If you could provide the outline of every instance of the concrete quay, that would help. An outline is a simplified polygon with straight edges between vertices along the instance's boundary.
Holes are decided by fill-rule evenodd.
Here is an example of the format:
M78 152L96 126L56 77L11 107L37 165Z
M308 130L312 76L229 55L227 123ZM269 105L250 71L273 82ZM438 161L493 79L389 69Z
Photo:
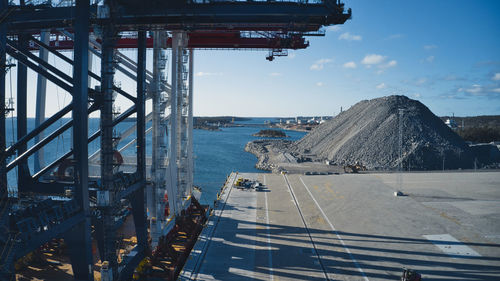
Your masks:
M404 267L413 269L420 273L424 280L500 280L500 172L434 172L430 173L378 174L348 174L321 176L262 174L231 174L214 212L191 254L179 278L185 280L399 280ZM259 189L240 189L232 185L239 177L257 180L265 186ZM394 196L395 191L401 191L407 196Z

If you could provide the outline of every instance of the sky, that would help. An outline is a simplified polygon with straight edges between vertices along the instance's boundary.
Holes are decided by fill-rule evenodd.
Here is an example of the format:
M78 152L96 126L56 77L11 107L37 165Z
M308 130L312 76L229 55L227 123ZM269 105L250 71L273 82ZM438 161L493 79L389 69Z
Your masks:
M290 51L288 57L278 57L272 62L266 61L267 51L222 50L218 51L195 50L194 113L198 116L218 116L222 115L268 117L335 115L362 100L395 94L404 95L422 102L437 115L471 116L500 114L500 1L480 0L401 1L385 0L345 0L346 7L352 8L353 16L345 24L327 27L325 37L308 37L311 46L304 50ZM47 105L47 115L52 114L69 102L72 98L53 85L49 85L49 101ZM36 76L30 71L29 80L29 115L34 116ZM135 88L134 82L117 74L116 81L122 81L122 87L133 93ZM7 75L7 97L10 93L9 78L15 85L15 71ZM49 57L49 61L70 74L69 68ZM115 103L123 109L130 105L120 97ZM136 57L136 51L124 51L132 57Z
M196 56L195 111L198 115L288 116L305 115L327 115L338 114L341 106L345 109L362 100L395 94L402 94L421 101L437 115L471 115L500 114L500 1L423 0L415 1L403 0L397 1L345 0L346 7L351 7L353 11L352 19L343 24L327 28L326 37L309 37L310 47L304 50L294 51L287 57L277 58L271 62L265 60L266 52L255 52L199 51Z

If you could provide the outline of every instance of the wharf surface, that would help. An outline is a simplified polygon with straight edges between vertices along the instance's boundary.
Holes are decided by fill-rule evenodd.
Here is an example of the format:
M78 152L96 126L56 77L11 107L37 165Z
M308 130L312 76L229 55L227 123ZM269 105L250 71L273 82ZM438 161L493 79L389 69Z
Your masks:
M264 174L231 174L222 193L208 224L200 236L180 276L183 280L399 280L404 267L413 269L422 274L423 280L499 280L500 272L500 171L479 173L469 172L454 173L354 174L319 176ZM264 188L244 190L234 187L233 182L240 177L257 180L263 184ZM401 191L408 196L395 196L394 191Z

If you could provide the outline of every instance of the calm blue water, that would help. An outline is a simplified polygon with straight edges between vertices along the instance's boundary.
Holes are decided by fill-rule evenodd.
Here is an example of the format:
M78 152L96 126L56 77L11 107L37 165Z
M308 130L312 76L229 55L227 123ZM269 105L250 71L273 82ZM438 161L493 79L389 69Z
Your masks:
M265 127L230 127L217 131L194 130L194 137L193 141L195 157L195 185L200 186L203 192L201 203L211 203L216 198L216 194L225 181L226 177L233 171L246 172L254 172L261 171L254 168L257 158L253 155L243 150L246 143L259 138L252 136L252 135ZM71 133L69 129L65 134L49 143L45 150L45 159L46 163L50 163L69 150L71 142ZM14 118L14 127L10 118L6 121L7 129L6 135L8 144L13 141L12 136L16 134ZM99 119L89 119L89 135L96 131L99 126ZM275 121L271 118L253 118L252 120L240 122L251 124L263 124L267 120ZM302 132L286 131L292 141L299 139L306 134ZM8 174L9 186L16 187L16 174L14 169ZM89 154L91 154L99 148L99 138L97 140L89 144ZM121 123L117 128L117 133L122 132L134 123ZM135 155L135 145L132 145L129 149L125 150L124 155L131 156ZM151 155L151 137L148 133L147 138L147 155ZM52 131L63 123L70 119L66 119L56 124L47 130L48 132ZM135 133L121 141L123 146L135 137ZM28 131L34 128L34 119L28 119ZM30 157L29 164L33 172L33 157Z

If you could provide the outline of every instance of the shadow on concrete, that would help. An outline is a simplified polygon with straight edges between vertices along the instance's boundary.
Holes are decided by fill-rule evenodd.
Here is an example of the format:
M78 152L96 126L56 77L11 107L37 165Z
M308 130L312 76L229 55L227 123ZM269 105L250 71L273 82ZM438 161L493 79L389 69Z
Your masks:
M305 228L273 224L269 224L269 235L265 223L242 221L225 217L220 219L225 229L237 231L218 232L211 242L200 273L219 280L253 280L254 275L270 275L269 250L272 256L272 274L280 279L313 280L324 280L322 270L318 263L310 261L317 260L316 254L311 248L296 246L304 241ZM410 244L431 245L442 242L423 239L337 231L366 275L370 279L396 280L400 278L403 267L415 269L427 280L497 280L500 275L500 257L488 257L450 256L441 252L436 248L436 252L406 250ZM309 228L326 271L342 279L346 278L356 280L361 279L362 275L349 256L334 232ZM459 243L463 245L498 249L499 244L475 243ZM247 225L245 229L238 229L238 225ZM268 234L271 239L271 245L267 243ZM339 250L326 250L333 247Z

